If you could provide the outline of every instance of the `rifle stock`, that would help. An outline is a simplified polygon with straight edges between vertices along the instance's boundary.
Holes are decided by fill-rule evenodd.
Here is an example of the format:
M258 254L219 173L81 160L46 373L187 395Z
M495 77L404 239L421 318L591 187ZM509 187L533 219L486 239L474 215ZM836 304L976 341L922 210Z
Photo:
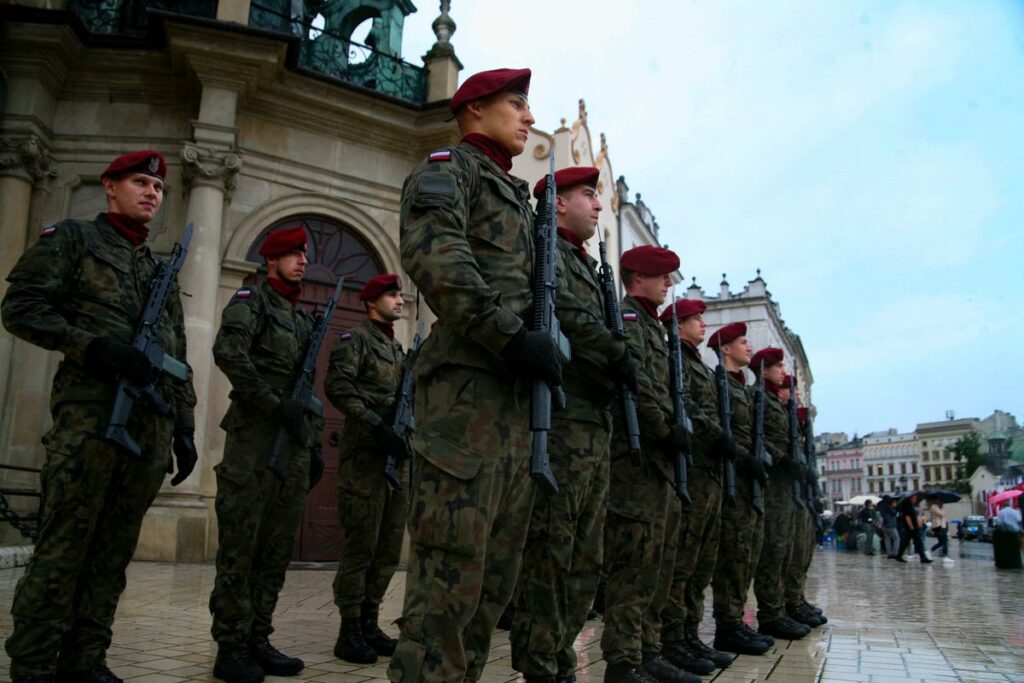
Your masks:
M764 364L762 359L759 370L757 388L755 395L755 416L753 446L754 457L766 467L772 465L772 459L765 446L764 427L765 393ZM756 511L763 515L765 510L764 505L764 481L755 477L752 488L752 504Z
M414 382L413 366L423 340L424 326L424 320L419 320L412 346L403 364L403 372L395 407L395 414L392 426L394 432L408 444L409 435L414 427L412 397ZM393 490L397 490L401 487L400 477L397 469L399 460L405 457L406 453L387 452L385 463L384 477Z
M162 314L177 276L186 259L193 232L193 224L188 222L180 242L176 243L169 258L159 264L157 272L150 286L145 306L138 322L131 343L133 347L144 353L154 369L182 381L188 381L189 370L187 365L166 353L157 340ZM155 382L139 387L121 377L117 382L110 420L102 435L103 439L119 447L124 451L136 457L141 457L141 448L128 432L127 425L137 401L144 401L159 415L170 415L174 409L158 391Z
M731 423L732 417L731 398L729 392L729 380L724 364L724 355L720 345L717 351L719 363L715 370L715 374L719 391L719 415L721 428L725 437L731 440L734 436ZM736 494L735 477L735 463L732 457L727 455L724 464L725 500L730 504L734 503Z
M626 336L620 310L614 272L607 260L607 248L605 243L602 239L599 243L600 264L599 277L604 299L604 312L606 325L616 338L624 340ZM636 395L624 384L619 384L618 391L622 401L627 435L630 452L635 455L639 455L641 451L639 426L637 412Z
M673 404L673 426L682 426L689 435L692 443L693 428L691 419L687 413L685 405L685 370L680 341L678 335L678 319L673 296L671 307L670 328L668 332L670 388ZM674 491L682 503L687 506L692 503L692 498L688 490L688 467L691 456L687 447L672 453L674 473Z

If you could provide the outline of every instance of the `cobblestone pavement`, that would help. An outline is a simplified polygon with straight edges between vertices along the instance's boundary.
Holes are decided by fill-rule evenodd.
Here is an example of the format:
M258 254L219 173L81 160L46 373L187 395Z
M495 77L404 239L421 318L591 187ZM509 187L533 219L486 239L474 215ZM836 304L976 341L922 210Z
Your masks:
M757 681L1024 681L1024 572L993 569L992 561L977 555L987 547L972 543L963 547L975 556L958 558L954 565L909 563L902 565L886 558L826 550L816 553L808 586L811 600L826 610L830 622L800 642L779 641L773 651L762 657L740 656L729 668L705 679L720 682ZM215 648L209 636L210 617L206 606L215 573L211 565L135 563L130 567L128 586L118 613L109 663L114 672L134 683L176 683L183 680L210 681ZM339 620L331 596L332 570L291 570L280 600L273 641L282 651L303 657L307 665L299 679L322 682L386 681L386 660L370 666L349 665L334 658L331 652ZM580 662L579 683L602 681L604 666L600 656L601 621L589 621L576 642ZM521 680L511 668L507 633L497 632L483 683ZM0 632L5 638L11 627L9 608L20 569L0 570ZM391 623L400 613L404 574L398 574L381 614L387 631L398 633ZM0 652L0 681L9 682L7 657ZM706 618L702 635L710 639L710 618Z

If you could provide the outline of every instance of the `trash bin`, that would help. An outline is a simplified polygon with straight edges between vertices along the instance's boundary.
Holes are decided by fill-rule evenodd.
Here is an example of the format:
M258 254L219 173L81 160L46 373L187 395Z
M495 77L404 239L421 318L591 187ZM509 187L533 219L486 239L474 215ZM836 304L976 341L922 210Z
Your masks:
M993 532L993 554L996 568L1019 569L1024 568L1022 563L1020 533L996 528Z

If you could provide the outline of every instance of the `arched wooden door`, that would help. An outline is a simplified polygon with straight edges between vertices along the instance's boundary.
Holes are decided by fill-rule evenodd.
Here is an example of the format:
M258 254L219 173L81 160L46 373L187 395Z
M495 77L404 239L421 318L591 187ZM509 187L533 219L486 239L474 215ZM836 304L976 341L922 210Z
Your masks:
M315 314L321 313L333 291L339 276L345 276L344 288L332 321L329 334L320 352L317 364L316 393L325 403L325 428L321 436L325 466L324 475L320 483L307 497L304 514L293 553L293 559L305 561L334 561L338 560L339 526L337 500L338 443L345 423L344 416L327 401L323 387L329 356L341 332L351 329L365 319L365 309L357 294L368 279L382 272L381 261L373 248L350 228L341 223L320 215L299 215L278 221L265 229L250 248L246 260L263 263L258 251L266 234L283 226L303 225L310 239L307 249L309 263L307 267L300 304ZM265 268L261 267L257 273L246 279L246 284L251 286L267 278Z

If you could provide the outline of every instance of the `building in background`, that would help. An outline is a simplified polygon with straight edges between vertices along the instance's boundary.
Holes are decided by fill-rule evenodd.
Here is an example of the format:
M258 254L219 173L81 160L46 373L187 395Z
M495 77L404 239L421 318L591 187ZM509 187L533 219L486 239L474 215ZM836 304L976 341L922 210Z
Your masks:
M895 493L920 489L921 480L920 465L921 453L917 443L917 435L913 433L899 433L894 427L885 431L869 433L862 438L864 471L867 484L866 493L878 495L885 493Z
M922 487L928 489L953 486L957 478L957 464L952 448L960 438L977 429L978 418L964 418L956 419L953 411L947 411L947 420L918 424L915 431L920 452L920 465L922 472Z
M826 499L831 509L835 509L837 503L865 493L866 486L863 465L863 455L862 440L855 436L852 440L842 445L829 449L826 454L826 470L825 474L826 484Z

